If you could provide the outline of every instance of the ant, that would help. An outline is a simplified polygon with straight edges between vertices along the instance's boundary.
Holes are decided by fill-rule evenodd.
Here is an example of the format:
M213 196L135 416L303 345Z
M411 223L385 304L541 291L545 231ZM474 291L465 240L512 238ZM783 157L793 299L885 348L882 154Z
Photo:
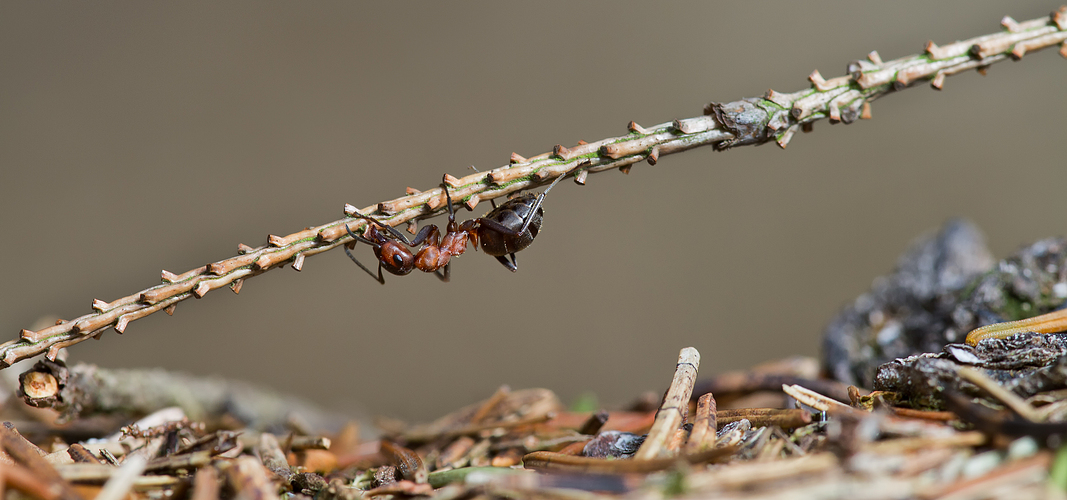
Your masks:
M422 228L412 241L393 227L383 224L368 216L355 211L355 215L371 222L362 235L357 235L346 225L346 231L355 241L344 245L344 250L350 259L381 284L385 283L382 268L394 275L407 275L415 269L434 273L441 281L448 282L450 278L450 258L464 253L468 243L474 244L476 250L481 240L481 247L486 254L493 256L511 272L517 271L515 253L528 247L537 235L542 224L543 216L542 202L545 196L567 174L562 174L538 195L526 193L509 200L498 207L492 199L493 210L483 217L457 223L447 183L444 187L449 217L443 239L438 227L432 224ZM349 249L357 241L370 244L379 263L376 275L356 259ZM425 243L414 255L408 247L414 247ZM510 263L504 256L510 256Z

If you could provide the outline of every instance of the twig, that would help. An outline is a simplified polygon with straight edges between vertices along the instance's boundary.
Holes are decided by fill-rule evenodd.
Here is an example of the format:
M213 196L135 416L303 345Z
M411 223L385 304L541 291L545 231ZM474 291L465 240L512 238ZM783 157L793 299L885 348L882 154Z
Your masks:
M722 447L693 454L686 454L673 457L667 457L647 459L626 459L612 460L600 458L582 457L567 455L553 452L541 451L528 454L523 457L523 466L528 469L599 473L649 473L667 469L681 462L687 462L691 464L703 463L731 456L737 451L737 447Z
M217 470L212 467L205 467L198 470L194 476L193 489L190 500L218 500L219 496L219 482Z
M791 429L811 424L811 413L801 409L750 408L744 409L721 410L717 411L717 424L719 428L746 418L754 427L775 426L785 429Z
M42 480L47 483L50 491L62 500L80 500L80 496L76 493L68 482L64 480L52 465L43 457L41 450L24 438L9 422L5 422L0 428L0 447L18 463L25 466L34 472Z
M386 457L390 464L396 467L400 479L412 481L416 483L426 483L428 471L419 455L410 449L394 444L388 441L383 440L380 444L380 451L383 456Z
M1014 393L1006 389L990 378L978 370L968 367L960 367L957 372L961 378L977 386L1024 418L1032 422L1041 422L1041 415L1023 399Z
M660 457L669 442L681 425L685 422L688 406L699 365L700 356L696 348L688 347L681 350L672 382L656 415L655 421L646 439L634 456L635 460L647 460Z
M941 90L946 77L976 68L980 72L997 62L1020 59L1027 53L1061 44L1060 54L1067 56L1067 8L1061 8L1049 16L1019 23L1004 23L1003 31L941 46L929 41L923 53L885 62L875 52L849 65L849 74L825 80L817 70L810 74L811 87L790 94L769 90L764 96L708 105L703 116L681 119L645 128L631 121L628 134L570 147L558 145L551 151L527 159L513 154L511 164L489 171L458 178L445 174L444 181L453 199L472 209L480 202L545 185L562 175L572 175L583 185L588 174L617 168L625 172L642 160L655 165L662 156L712 144L718 150L773 141L784 148L798 130L809 130L814 122L824 119L844 123L870 117L870 102L892 92L926 82ZM353 241L345 227L357 232L366 228L367 220L353 217L358 209L348 204L345 218L283 236L268 235L266 246L238 245L239 255L178 274L162 271L162 284L110 302L93 300L94 312L38 331L22 330L19 338L0 345L0 367L44 353L54 360L60 349L100 335L110 327L122 334L130 322L162 310L172 314L177 303L226 286L239 293L245 279L288 264L300 271L306 258ZM439 186L423 191L411 190L412 194L366 207L358 212L377 216L381 223L391 225L432 217L445 211L444 189Z
M0 495L4 494L7 487L13 488L33 497L43 500L55 500L59 498L59 491L51 486L49 482L40 477L28 468L18 464L0 465Z
M295 474L292 470L275 436L269 433L261 433L257 451L261 461L264 466L287 483L291 482Z
M227 464L225 471L234 490L237 498L264 500L280 500L277 492L267 475L267 470L260 464L259 460L249 456L242 456Z
M122 466L117 469L110 479L108 479L103 488L96 496L96 500L121 500L126 497L134 485L136 480L144 472L147 461L142 457L138 456L129 456Z
M23 399L31 406L52 408L60 412L63 421L103 414L115 414L127 416L141 416L171 406L181 407L192 420L202 420L227 413L255 429L288 425L294 419L318 430L333 430L339 428L346 418L320 409L308 402L246 383L214 377L199 377L157 369L108 369L89 364L79 363L68 366L60 361L41 360L21 376ZM49 391L29 391L25 381L49 377L55 383L47 384Z
M696 415L686 448L686 453L694 453L715 447L717 421L716 402L712 393L708 393L703 395L698 399Z

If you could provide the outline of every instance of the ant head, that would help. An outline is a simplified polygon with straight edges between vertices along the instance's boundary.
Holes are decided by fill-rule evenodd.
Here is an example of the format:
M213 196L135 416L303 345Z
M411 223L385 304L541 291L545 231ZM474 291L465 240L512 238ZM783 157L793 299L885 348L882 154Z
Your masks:
M414 268L414 258L411 252L399 242L392 240L382 242L377 252L381 264L389 273L396 275L408 275Z

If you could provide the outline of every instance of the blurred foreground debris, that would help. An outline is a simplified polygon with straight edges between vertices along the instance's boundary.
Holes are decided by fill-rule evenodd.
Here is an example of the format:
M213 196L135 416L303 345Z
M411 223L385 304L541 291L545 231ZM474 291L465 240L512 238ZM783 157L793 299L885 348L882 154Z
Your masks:
M29 406L54 409L59 412L59 423L102 415L114 415L129 419L137 418L167 407L180 407L190 419L211 423L215 426L225 425L224 420L242 428L277 432L293 426L302 426L311 431L337 431L344 423L346 418L325 411L306 401L242 382L209 377L198 377L157 369L104 369L91 364L78 363L68 367L63 361L42 359L29 370L19 375L19 394Z
M1050 472L1062 459L1050 448L1065 429L1043 407L1067 408L1067 391L1040 394L1043 400L1021 400L1032 412L1014 402L999 410L986 405L1003 403L983 391L982 375L914 370L908 382L920 387L938 387L944 410L932 411L906 407L912 400L907 391L870 393L817 377L815 360L795 358L696 382L700 354L690 347L681 351L672 381L657 409L569 412L548 389L499 390L485 400L454 411L429 424L412 426L386 421L381 440L361 440L359 424L351 423L328 435L310 433L299 427L268 433L249 426L239 430L219 428L221 406L214 406L194 422L179 408L165 408L121 428L100 429L97 438L66 442L59 431L27 442L10 422L0 433L0 473L9 494L40 499L124 499L312 498L327 500L378 497L416 497L500 499L697 496L703 498L1064 498L1067 474L1059 480ZM1025 359L1046 359L1063 346L1058 340L1045 340L1044 345L1032 340ZM993 355L1001 348L985 342L973 349L975 359L997 359L1007 372L1019 367ZM700 387L730 388L724 405L711 393L697 394ZM795 382L770 389L767 377L784 377ZM748 401L766 401L775 407L736 407ZM1027 420L1037 414L1049 414L1047 423ZM844 396L831 396L814 387L844 392ZM951 362L947 354L922 358Z

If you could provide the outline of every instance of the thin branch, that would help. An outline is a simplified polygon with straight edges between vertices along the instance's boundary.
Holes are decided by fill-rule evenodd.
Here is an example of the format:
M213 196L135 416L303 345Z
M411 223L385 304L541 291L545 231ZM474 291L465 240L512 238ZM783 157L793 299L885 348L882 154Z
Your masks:
M885 62L874 52L848 66L849 74L827 80L816 70L809 77L811 87L794 93L767 92L764 96L708 105L703 116L678 120L645 128L631 121L628 134L570 147L558 145L551 151L527 159L513 153L510 164L493 170L457 178L446 174L443 180L453 198L473 209L479 202L542 186L563 175L573 175L577 183L584 184L588 174L617 168L627 173L633 164L643 161L653 165L663 156L710 144L718 150L773 141L784 149L798 130L809 131L815 120L847 123L870 116L870 102L887 94L925 82L940 90L946 77L972 69L984 72L990 65L1060 44L1060 54L1067 58L1067 7L1062 7L1048 16L1019 23L1005 16L1001 32L941 46L928 42L923 53ZM53 361L60 349L100 335L110 327L122 334L130 322L162 310L172 314L177 303L226 286L239 293L245 279L288 264L300 271L306 258L353 241L345 229L346 225L356 232L366 229L367 221L353 217L357 208L345 205L345 218L284 236L269 235L267 244L256 248L239 244L239 255L179 274L162 271L162 284L110 302L93 300L94 312L38 331L22 330L19 338L0 345L0 368L43 353ZM358 210L392 226L436 216L445 210L445 196L442 186L423 191L408 188L408 195Z

